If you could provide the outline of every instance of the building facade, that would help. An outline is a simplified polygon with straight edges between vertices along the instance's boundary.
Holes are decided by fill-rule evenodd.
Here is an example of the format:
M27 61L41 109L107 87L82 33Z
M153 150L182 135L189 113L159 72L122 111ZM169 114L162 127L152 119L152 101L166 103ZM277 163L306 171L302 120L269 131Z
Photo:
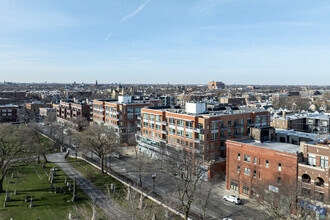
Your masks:
M112 128L120 135L134 133L139 130L138 126L139 118L141 113L141 109L148 106L155 106L162 105L162 101L158 99L140 100L135 100L130 96L119 96L118 99L96 100L93 101L93 122L97 124L103 124Z
M91 103L87 100L78 100L74 99L72 100L61 100L59 105L56 105L56 111L57 121L62 123L73 122L82 119L88 121L92 121L92 107Z
M0 122L16 122L18 118L17 112L18 114L18 108L20 108L16 105L6 104L8 105L0 105Z
M53 106L53 104L49 103L33 102L31 103L26 103L26 109L28 113L33 114L40 114L40 108L52 108Z
M177 148L186 150L194 159L196 152L202 157L201 163L208 171L208 178L212 178L217 172L224 172L225 166L224 158L226 155L225 139L230 139L237 138L249 135L249 128L255 126L269 125L270 118L268 111L248 110L220 111L208 112L205 103L187 103L185 109L180 109L164 107L155 107L143 108L141 111L141 132L137 137L139 150L148 154L151 156L156 155L170 148L176 149ZM216 173L209 168L217 169Z
M298 165L298 184L300 187L302 196L305 198L311 198L307 201L303 199L301 201L307 202L311 206L315 207L315 211L320 215L326 216L330 209L330 189L329 185L330 181L330 169L329 165L330 149L330 142L327 140L322 142L318 141L314 141L306 143L301 143L300 150L303 154L303 160Z
M311 114L306 117L307 129L308 132L310 133L321 134L325 134L330 133L330 114L324 113L320 113L318 114Z
M251 198L258 196L261 188L278 193L282 190L283 186L293 188L289 190L295 191L295 186L297 175L297 166L299 158L299 146L290 144L271 141L261 142L251 139L237 141L231 140L226 141L227 148L226 173L226 189Z
M225 88L225 84L223 82L219 82L211 81L213 82L209 82L208 85L208 89L211 90L221 90Z

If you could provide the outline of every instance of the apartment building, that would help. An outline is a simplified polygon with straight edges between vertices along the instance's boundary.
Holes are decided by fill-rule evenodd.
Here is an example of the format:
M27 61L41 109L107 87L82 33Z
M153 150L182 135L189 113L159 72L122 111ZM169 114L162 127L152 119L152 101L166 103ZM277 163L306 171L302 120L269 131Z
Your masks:
M61 100L59 105L56 105L56 111L57 121L62 123L66 123L82 119L86 119L88 121L92 121L92 104L86 99L81 100L73 99L71 99L66 100Z
M330 169L329 165L330 151L330 145L327 138L320 141L320 137L315 141L305 143L301 143L300 150L303 154L303 159L298 165L298 185L300 186L302 197L300 202L302 206L306 206L307 202L309 207L313 207L316 213L325 218L326 213L330 211L330 189L329 185L330 181ZM311 199L304 199L306 197Z
M305 132L300 132L292 130L290 130L276 129L276 140L280 142L289 143L297 145L300 145L301 142L309 142L314 140L317 139L318 135L318 134L307 133Z
M39 108L40 114L40 116L46 117L51 116L55 116L56 118L56 108Z
M225 139L232 139L250 135L249 134L250 127L259 126L265 126L269 125L270 116L268 112L255 109L222 110L208 111L206 107L206 103L186 103L185 108L151 107L141 109L141 132L137 137L139 150L151 156L156 156L165 151L166 153L170 149L177 149L175 148L185 149L193 158L197 152L202 157L201 163L207 171L208 178L212 178L215 174L225 171L225 162L224 158L226 155Z
M52 108L53 106L53 104L49 103L42 103L39 101L35 101L37 102L27 103L26 102L26 106L25 106L28 113L33 114L40 114L40 108Z
M324 113L321 113L317 114L311 114L307 116L306 117L307 130L309 133L324 134L330 133L330 114Z
M208 89L211 90L221 90L225 88L225 84L223 82L219 82L211 81L213 82L209 82L208 85Z
M16 105L6 104L8 105L0 105L0 122L16 122L18 118L17 112L18 114L18 108L20 108Z
M271 118L271 122L270 125L275 128L278 129L290 130L292 129L296 131L304 132L307 131L306 124L306 118L307 114L297 114L287 115L285 111L284 112L283 110L281 115L274 114Z
M97 124L103 124L108 126L114 129L119 135L135 133L139 129L138 126L139 118L141 113L141 109L145 107L152 106L157 106L162 105L162 100L156 99L150 99L146 100L142 99L134 99L130 96L119 96L118 99L94 100L93 103L93 122Z
M300 146L273 141L263 141L251 139L247 139L245 140L227 140L226 143L227 147L226 172L226 189L247 197L252 198L261 196L260 193L264 191L264 189L278 193L288 193L280 191L284 188L282 187L293 188L289 190L295 191L297 172L297 164L301 157L299 153Z

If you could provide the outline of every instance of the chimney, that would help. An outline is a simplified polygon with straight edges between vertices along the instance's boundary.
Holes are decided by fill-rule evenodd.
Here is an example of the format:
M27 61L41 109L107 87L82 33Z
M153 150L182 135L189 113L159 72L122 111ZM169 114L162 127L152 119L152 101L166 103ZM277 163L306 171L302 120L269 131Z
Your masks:
M282 116L285 120L286 114L286 112L284 111L282 111Z

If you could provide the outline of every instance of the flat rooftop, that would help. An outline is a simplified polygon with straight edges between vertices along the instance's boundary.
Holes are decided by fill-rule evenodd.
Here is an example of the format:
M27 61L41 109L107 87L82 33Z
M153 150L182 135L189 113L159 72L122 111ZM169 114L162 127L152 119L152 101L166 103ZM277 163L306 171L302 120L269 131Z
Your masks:
M296 152L300 152L300 146L298 145L296 145L285 143L274 141L259 142L252 139L248 139L250 140L240 140L236 142L238 142L254 146L272 150L283 152L287 153L296 154Z

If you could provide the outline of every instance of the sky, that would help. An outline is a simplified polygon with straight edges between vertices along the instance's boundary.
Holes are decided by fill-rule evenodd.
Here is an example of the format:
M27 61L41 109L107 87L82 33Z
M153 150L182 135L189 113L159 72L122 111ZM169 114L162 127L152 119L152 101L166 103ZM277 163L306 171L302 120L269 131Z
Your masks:
M330 1L320 0L167 0L0 0L0 81L25 82L80 82L91 83L97 81L101 83L142 83L205 84L209 81L222 81L227 84L330 85Z

